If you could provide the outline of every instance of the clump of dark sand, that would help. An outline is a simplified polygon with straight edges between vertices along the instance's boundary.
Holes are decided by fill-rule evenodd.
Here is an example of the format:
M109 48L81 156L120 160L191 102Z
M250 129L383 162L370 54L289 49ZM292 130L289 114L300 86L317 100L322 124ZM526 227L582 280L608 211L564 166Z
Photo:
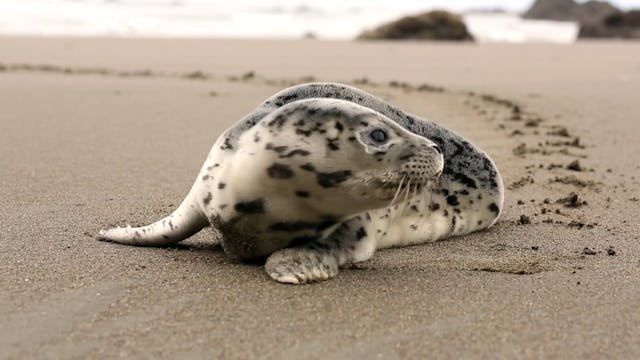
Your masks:
M557 177L556 177L550 180L551 183L559 183L568 185L572 185L583 188L588 187L592 187L596 185L597 184L593 181L589 180L584 180L580 179L573 175L569 175L571 176Z
M580 164L579 160L575 160L573 161L567 165L567 169L575 171L583 171L583 169L581 165Z
M571 136L567 128L560 126L555 126L552 131L547 132L547 135L557 136L564 137L569 137Z
M529 216L525 215L521 215L518 221L518 224L522 225L526 225L531 223L531 220Z
M587 205L587 202L581 199L580 198L576 193L570 193L568 196L557 200L556 203L562 204L566 207L573 208L577 208L582 206Z

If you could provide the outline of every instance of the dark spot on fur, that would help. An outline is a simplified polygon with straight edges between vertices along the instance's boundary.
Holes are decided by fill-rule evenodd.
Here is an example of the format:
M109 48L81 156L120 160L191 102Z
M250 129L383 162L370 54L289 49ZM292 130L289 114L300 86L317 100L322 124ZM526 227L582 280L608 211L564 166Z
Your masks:
M466 186L470 188L475 189L477 188L476 182L472 179L462 173L456 173L452 174L451 179L454 181L459 182Z
M315 171L315 167L312 164L308 163L300 166L300 168L306 171L314 172Z
M294 173L289 166L285 164L275 163L268 168L267 167L267 172L270 177L277 179L286 179L290 178L294 176Z
M298 190L299 191L295 191L296 196L300 197L307 198L311 195L310 194L308 191L304 191Z
M208 180L210 176L207 174L208 175L204 175L202 178L203 182L204 181Z
M355 136L351 136L347 138L349 139L347 140L351 141L355 141L357 138Z
M342 132L344 128L344 127L341 122L336 122L335 124L335 128L340 132Z
M264 213L264 199L261 198L246 202L241 202L234 204L234 208L237 212L245 214L255 214Z
M344 170L342 171L338 171L330 173L317 173L317 180L320 185L325 188L333 187L343 182L349 178L353 173L349 170Z
M452 206L456 206L460 204L459 203L457 197L455 195L451 195L447 197L447 203Z
M221 147L221 150L229 150L233 149L233 147L230 142L231 141L229 137L226 137L224 143Z
M290 100L294 100L298 98L298 95L296 94L293 94L286 96L279 98L286 103L290 101Z
M432 203L429 205L429 209L432 211L435 211L439 209L440 207L441 206L437 203Z
M412 205L410 208L411 210L415 212L419 212L419 210L417 206L416 205Z
M270 150L272 150L278 153L281 153L287 150L288 147L286 146L275 146L275 145L271 143L267 143L265 147L265 149Z
M212 195L209 191L207 195L203 200L204 205L208 205L212 199Z
M340 149L338 145L337 143L336 145L336 141L338 141L338 139L327 139L327 145L330 150L335 151L336 151Z
M229 205L225 204L222 204L220 205L219 206L220 209L224 209Z
M495 203L491 203L488 207L489 210L493 212L497 215L499 212L499 208L497 204Z
M297 150L293 150L286 154L279 155L279 158L287 158L295 156L295 155L306 156L310 155L310 152L305 150L299 149L295 149Z
M224 189L226 186L226 184L222 182L221 181L218 185L218 189Z
M306 136L304 137L309 137L312 133L314 131L310 130L303 130L298 128L297 130L296 128L296 134Z
M367 236L367 232L365 231L364 227L360 227L356 232L356 238L357 240L361 240L363 238Z

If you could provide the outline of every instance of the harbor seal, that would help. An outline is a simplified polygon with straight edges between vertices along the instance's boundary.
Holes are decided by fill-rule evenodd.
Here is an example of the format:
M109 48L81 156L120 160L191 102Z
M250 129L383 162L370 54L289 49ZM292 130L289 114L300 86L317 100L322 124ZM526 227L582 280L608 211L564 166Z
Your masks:
M188 195L173 213L150 225L139 227L118 227L100 231L97 239L138 246L163 246L181 241L210 225L221 233L221 243L226 253L242 260L266 259L265 268L270 277L282 283L298 284L329 279L335 276L341 266L370 259L376 249L422 243L469 233L492 226L501 213L504 193L502 179L495 165L487 155L464 138L441 126L406 113L359 89L336 83L311 83L291 87L276 94L221 135L214 145Z

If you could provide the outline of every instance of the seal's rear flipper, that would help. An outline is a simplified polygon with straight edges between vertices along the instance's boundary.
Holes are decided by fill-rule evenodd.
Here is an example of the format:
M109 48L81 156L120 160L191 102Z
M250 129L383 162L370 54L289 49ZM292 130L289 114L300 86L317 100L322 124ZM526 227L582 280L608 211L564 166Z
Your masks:
M141 227L120 227L112 228L100 231L97 239L101 241L108 241L127 245L146 246L166 246L183 240L196 233L203 228L209 225L208 221L199 208L192 191L172 214L152 224Z

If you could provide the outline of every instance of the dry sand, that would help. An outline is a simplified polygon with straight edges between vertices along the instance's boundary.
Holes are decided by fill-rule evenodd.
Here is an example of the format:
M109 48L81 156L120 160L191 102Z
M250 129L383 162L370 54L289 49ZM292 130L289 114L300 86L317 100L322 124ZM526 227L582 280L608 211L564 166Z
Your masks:
M0 358L103 358L107 357L254 358L633 358L640 354L640 258L639 225L640 43L595 42L569 46L327 42L313 41L62 39L0 38L0 282ZM220 132L282 87L309 78L355 84L409 111L450 127L475 142L495 159L508 186L504 213L497 225L487 231L432 244L383 251L353 269L345 269L332 281L305 286L284 286L269 280L261 267L233 262L211 243L211 231L204 231L179 248L132 248L93 240L101 226L113 223L147 223L171 211L184 197L209 149Z

